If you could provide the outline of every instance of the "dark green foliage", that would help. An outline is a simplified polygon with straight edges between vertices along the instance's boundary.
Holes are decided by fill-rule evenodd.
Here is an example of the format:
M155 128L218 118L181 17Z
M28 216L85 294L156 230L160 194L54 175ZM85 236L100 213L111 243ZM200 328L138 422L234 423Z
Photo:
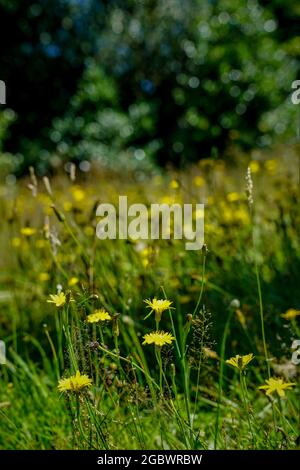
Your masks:
M67 157L76 161L96 158L110 164L141 165L142 161L155 160L161 165L172 162L178 165L222 152L233 144L248 148L255 146L268 146L278 139L293 135L295 110L289 99L291 83L297 76L300 46L296 29L299 12L294 2L273 2L237 0L205 1L199 0L113 1L107 2L91 0L85 1L40 0L35 2L0 1L1 16L8 29L1 30L0 53L1 79L6 81L8 89L7 105L16 112L14 122L4 136L4 149L12 153L21 153L15 158L22 168L33 162L42 173L51 162L54 166Z

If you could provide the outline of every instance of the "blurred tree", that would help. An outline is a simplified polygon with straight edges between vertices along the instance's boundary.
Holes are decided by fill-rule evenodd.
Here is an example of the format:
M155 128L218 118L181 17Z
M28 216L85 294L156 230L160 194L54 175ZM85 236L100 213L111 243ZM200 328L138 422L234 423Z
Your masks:
M1 69L11 88L9 105L16 111L18 117L4 146L12 151L22 151L27 162L36 159L41 172L48 165L49 152L58 154L52 161L56 164L65 158L82 159L99 158L106 163L116 164L126 158L137 163L152 159L163 165L170 161L178 165L220 152L234 144L249 148L253 146L268 146L276 139L288 135L296 110L289 103L290 86L299 68L298 38L286 26L290 14L285 11L283 0L276 0L272 3L255 0L148 0L144 2L132 0L88 1L74 0L41 0L35 3L0 0L7 24L12 24L12 37L9 37L7 50L2 46ZM300 12L292 0L287 0L294 17L293 26ZM20 79L24 84L19 91Z
M89 38L88 27L90 16L90 7L89 2L83 2L56 0L41 0L37 1L25 0L0 0L1 27L0 32L0 67L1 75L0 79L4 80L7 86L7 106L13 109L16 114L16 118L5 141L5 148L12 152L22 152L26 160L26 164L30 164L43 156L43 149L49 148L48 130L52 120L55 116L63 114L71 97L75 92L78 80L81 76L84 66L84 60L87 55L93 54L93 44ZM99 27L101 27L100 16L98 16ZM102 10L100 5L97 10Z

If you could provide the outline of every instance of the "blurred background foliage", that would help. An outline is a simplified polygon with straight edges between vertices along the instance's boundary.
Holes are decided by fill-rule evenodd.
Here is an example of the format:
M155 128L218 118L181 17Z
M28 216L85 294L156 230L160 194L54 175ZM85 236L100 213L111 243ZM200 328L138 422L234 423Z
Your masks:
M34 165L40 174L52 167L58 167L65 161L86 162L93 159L112 167L146 168L157 163L162 167L170 163L178 166L210 156L227 155L233 146L245 150L255 147L269 147L275 143L295 138L297 108L290 103L291 82L296 78L299 70L300 42L299 36L300 4L292 0L184 0L109 0L44 0L36 1L0 0L0 11L3 27L0 32L0 78L7 84L7 105L0 108L0 137L1 169L22 174L29 165Z

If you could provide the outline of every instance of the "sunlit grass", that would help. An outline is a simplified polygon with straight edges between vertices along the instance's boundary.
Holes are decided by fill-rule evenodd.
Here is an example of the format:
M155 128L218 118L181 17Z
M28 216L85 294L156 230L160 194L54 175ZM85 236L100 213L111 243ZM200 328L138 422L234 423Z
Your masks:
M233 449L296 448L299 431L298 368L291 363L291 343L300 337L298 322L300 250L299 231L299 187L295 172L275 158L249 162L253 187L252 202L246 191L246 166L227 167L223 161L204 160L190 170L160 174L118 175L95 170L73 181L62 175L42 180L21 181L1 189L2 244L0 306L0 338L7 343L7 363L0 368L0 444L1 448L20 448L191 449L224 448ZM183 240L98 240L95 234L97 205L101 202L118 203L118 195L127 195L130 203L205 203L205 248L199 251L185 251Z

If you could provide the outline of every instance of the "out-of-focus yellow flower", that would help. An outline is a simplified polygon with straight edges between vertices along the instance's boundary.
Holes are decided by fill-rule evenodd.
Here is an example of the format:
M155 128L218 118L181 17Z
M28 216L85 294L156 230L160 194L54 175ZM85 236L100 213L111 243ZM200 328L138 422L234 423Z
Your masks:
M95 323L107 321L111 320L111 317L109 313L103 309L98 309L100 310L97 310L93 313L88 315L87 318L87 322L90 323Z
M29 237L35 234L36 233L36 229L31 227L22 227L20 231L21 234L27 237Z
M40 274L39 272L38 279L39 281L44 282L48 281L50 277L50 275L46 272L41 272Z
M84 388L89 387L92 385L92 380L85 374L81 374L79 370L77 370L75 375L72 376L68 378L60 379L57 387L60 392L67 392L80 393Z
M22 240L18 237L13 237L11 241L12 246L16 248L20 247Z
M86 195L85 191L81 188L78 186L73 186L71 190L72 191L72 195L75 201L78 202L82 202Z
M151 300L147 299L143 301L147 304L147 308L151 309L149 314L144 318L147 318L154 310L155 314L155 320L159 322L161 318L162 313L166 310L171 308L172 301L171 301L164 299L158 299L154 298Z
M231 359L226 360L226 363L242 371L243 370L244 370L247 365L254 359L254 355L252 353L243 356L237 355L234 357L229 358Z
M80 280L76 277L71 277L68 281L68 286L73 287L71 286L75 286L79 281Z
M223 219L224 222L227 223L231 223L234 219L234 211L229 207L224 207L222 211Z
M208 204L213 204L214 202L214 197L212 196L208 196L207 201Z
M251 222L250 221L249 211L247 211L245 207L241 207L235 211L234 212L234 219L239 222L245 225L246 225Z
M172 195L172 197L168 195L165 195L161 197L160 202L165 204L172 205L174 202L175 204L175 199Z
M249 164L250 169L252 173L256 173L259 172L260 168L260 165L258 161L252 160Z
M62 292L61 292L57 294L51 294L49 295L50 299L46 301L49 303L54 303L57 308L62 307L66 302L66 295Z
M144 340L143 345L148 344L155 344L155 346L161 347L167 344L171 344L175 339L169 332L157 331L150 333L143 336Z
M141 259L142 266L145 268L149 265L149 261L148 259L144 257L144 258Z
M268 160L267 160L264 165L265 165L266 170L270 173L274 173L274 172L277 168L277 161L272 159Z
M205 185L205 179L201 176L197 175L199 176L195 176L193 180L193 184L198 187L201 187Z
M240 198L240 197L239 193L235 192L231 192L227 194L227 200L230 202L234 202L239 200Z
M171 189L177 189L179 188L179 184L177 180L173 179L170 183L169 185Z
M281 317L287 320L291 320L295 318L300 315L300 310L297 310L293 308L289 308L285 313L281 314Z
M266 395L270 396L271 394L277 392L280 398L285 396L285 390L289 390L294 386L297 384L289 382L284 382L283 379L277 378L271 378L266 380L266 385L260 386L259 388L260 390L264 390L266 391Z

